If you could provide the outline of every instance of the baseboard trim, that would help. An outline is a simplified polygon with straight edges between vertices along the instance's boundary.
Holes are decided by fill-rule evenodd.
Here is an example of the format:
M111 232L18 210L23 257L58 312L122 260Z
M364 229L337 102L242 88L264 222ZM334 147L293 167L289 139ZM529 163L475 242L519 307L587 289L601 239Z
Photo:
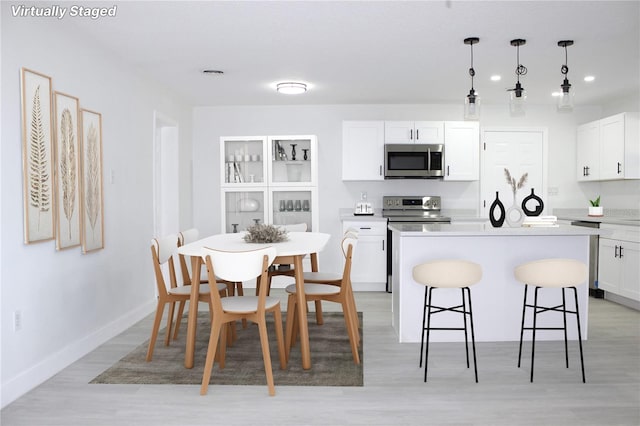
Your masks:
M109 340L121 333L153 312L156 307L156 301L153 300L133 310L92 333L72 343L16 376L3 383L0 392L1 408L3 408L81 358Z

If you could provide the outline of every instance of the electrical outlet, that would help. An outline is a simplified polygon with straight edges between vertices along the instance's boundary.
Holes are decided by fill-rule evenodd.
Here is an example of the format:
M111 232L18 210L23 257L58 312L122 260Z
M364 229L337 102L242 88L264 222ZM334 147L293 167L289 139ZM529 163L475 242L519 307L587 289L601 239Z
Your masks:
M13 320L13 328L14 332L20 331L22 328L22 318L21 311L17 310L18 311L14 311Z

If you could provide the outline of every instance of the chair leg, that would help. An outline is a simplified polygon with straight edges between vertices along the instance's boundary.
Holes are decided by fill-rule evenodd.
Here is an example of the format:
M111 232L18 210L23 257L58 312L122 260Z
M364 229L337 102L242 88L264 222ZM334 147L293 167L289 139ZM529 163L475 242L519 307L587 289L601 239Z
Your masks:
M473 356L474 364L475 378L476 383L478 383L477 360L476 353L475 341L474 326L472 306L470 288L466 287L469 305L469 311L471 331L472 344Z
M200 395L206 395L207 393L208 387L211 376L212 369L221 329L223 325L216 315L212 323L207 353L201 386Z
M468 338L467 323L466 319L467 313L465 297L465 288L461 288L462 303L463 317L463 321L465 340L465 351L467 367L468 369L470 366L469 361Z
M176 320L174 333L173 338L173 340L176 340L178 336L181 323L182 317L184 313L184 308L186 304L185 300L178 303L180 304L179 305L178 312ZM211 308L210 311L211 313Z
M213 355L217 357L219 364L219 368L220 370L224 369L226 361L226 350L227 344L229 340L229 328L232 323L233 322L229 322L221 325L220 329L218 353Z
M341 304L342 304L343 314L347 331L351 346L354 363L358 365L360 364L360 360L359 356L358 347L357 332L354 328L354 323L352 319L353 313L351 312L351 308L350 304L348 300L343 300Z
M278 306L274 311L274 322L278 346L278 350L280 361L280 369L286 369L287 363L287 353L285 349L285 345L284 340L282 322L282 316L280 307Z
M236 293L240 296L244 296L243 286L242 282L237 282L233 284L236 288ZM242 328L245 329L246 329L248 325L247 320L248 319L244 318L242 320ZM235 339L235 334L234 336L234 341Z
M427 319L427 333L425 353L425 365L424 382L427 383L428 360L429 349L430 329L431 310L432 298L432 293L433 287L429 287L428 304L427 310L428 308Z
M423 311L422 327L421 336L420 359L419 363L419 367L422 368L423 354L424 350L425 328L426 318L427 306L427 302L428 288L429 287L425 286L424 298Z
M525 284L524 289L524 297L522 313L522 320L521 324L520 341L519 345L518 364L518 368L520 368L521 364L522 347L523 341L524 326L525 320L526 305L527 295L528 285Z
M264 364L269 394L271 396L275 396L275 389L273 377L272 367L269 348L269 344L265 318L264 316L258 319L258 325L263 355Z
M169 305L168 315L167 322L165 340L165 346L168 346L170 343L172 333L173 321L174 314L175 308L175 303L177 302L170 302Z
M578 340L580 353L580 357L583 383L586 383L584 364L583 351L581 334L580 317L579 313L578 298L577 291L576 287L572 287L574 293L576 312L577 327L578 335Z
M154 323L150 340L146 357L146 361L149 362L152 360L153 353L158 333L159 329L160 323L162 319L164 308L164 302L159 299L155 317L154 319Z
M566 315L567 313L566 309L565 288L562 288L562 304L563 322L564 340L565 350L565 354L566 368L569 368L568 345L567 330L567 319Z
M315 304L316 322L318 325L322 325L324 323L323 320L322 308L321 301L316 299Z
M533 383L534 368L535 346L536 333L537 321L538 306L537 304L539 287L536 287L534 293L533 319L532 340L532 346L531 365L530 382Z
M361 342L360 329L359 331L360 324L358 316L358 312L356 307L354 294L352 290L350 290L348 296L348 303L350 303L350 308L352 313L352 317L353 325L356 335L358 347L359 347Z

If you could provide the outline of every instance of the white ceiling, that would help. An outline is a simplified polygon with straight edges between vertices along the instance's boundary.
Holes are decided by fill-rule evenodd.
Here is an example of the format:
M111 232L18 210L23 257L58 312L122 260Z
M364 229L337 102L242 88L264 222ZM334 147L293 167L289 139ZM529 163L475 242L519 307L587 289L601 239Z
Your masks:
M573 39L576 43L568 49L569 79L573 86L576 105L601 104L640 90L640 1L324 1L236 1L166 2L103 2L107 7L117 3L117 18L63 20L75 26L79 35L95 39L146 76L173 90L193 105L365 104L461 103L469 89L470 49L462 40L471 36L480 37L480 43L474 46L475 87L487 104L507 103L507 88L515 86L516 48L510 45L510 39L523 38L528 41L520 50L521 63L528 68L528 74L520 79L532 104L554 103L550 95L563 82L560 68L564 61L564 50L556 45L560 39ZM309 92L294 97L277 94L273 88L275 81L301 80L310 84ZM223 76L205 75L200 72L206 68L224 70ZM502 74L502 81L495 83L488 79L493 74ZM584 75L594 75L597 79L588 85L583 80Z

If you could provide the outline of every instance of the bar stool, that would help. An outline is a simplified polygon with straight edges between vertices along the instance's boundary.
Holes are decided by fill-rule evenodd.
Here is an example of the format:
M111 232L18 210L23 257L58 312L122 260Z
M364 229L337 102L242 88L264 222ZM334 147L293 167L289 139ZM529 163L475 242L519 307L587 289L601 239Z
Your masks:
M564 335L566 367L569 367L567 336L567 314L576 314L578 337L583 384L586 382L585 376L578 299L576 286L586 282L588 275L588 266L582 262L572 259L543 259L526 263L516 267L514 273L516 279L525 284L518 362L518 368L521 362L523 336L524 330L532 330L532 348L530 381L533 383L536 330L564 330ZM538 301L538 292L540 288L562 288L562 304L551 307L539 306ZM563 318L563 327L537 327L537 315L548 311L562 312ZM565 288L573 289L575 302L575 311L567 310L565 296ZM533 308L533 322L532 327L524 327L526 308ZM530 285L535 286L533 305L527 303L527 290Z
M437 260L423 263L413 267L413 278L416 282L425 286L420 357L420 367L422 367L422 358L425 340L425 330L427 334L426 341L424 382L427 382L427 370L430 334L430 330L464 330L467 368L469 368L468 336L467 327L467 315L469 315L475 375L475 381L478 382L475 342L471 296L469 287L479 282L482 277L482 270L479 264L464 260ZM462 304L450 307L441 307L432 304L432 293L434 288L461 288ZM464 326L455 328L449 327L431 327L431 316L444 311L462 313ZM465 291L467 296L465 300Z

